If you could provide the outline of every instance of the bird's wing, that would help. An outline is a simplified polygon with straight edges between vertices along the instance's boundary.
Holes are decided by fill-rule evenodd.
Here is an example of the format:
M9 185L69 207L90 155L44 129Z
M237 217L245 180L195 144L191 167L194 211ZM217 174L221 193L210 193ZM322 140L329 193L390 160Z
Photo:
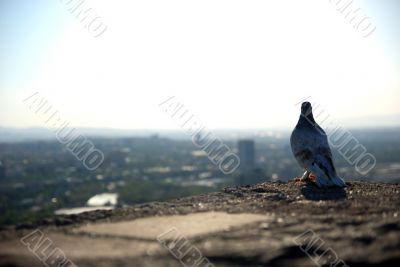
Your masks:
M332 154L329 148L330 147L319 147L318 152L317 150L316 156L314 160L315 164L321 169L326 176L326 177L330 179L336 175L336 171L334 165L333 166Z
M333 162L333 158L331 150L328 142L327 135L323 132L318 131L317 136L315 140L315 152L316 156L315 159L315 163L320 166L326 176L329 178L336 176L336 171Z
M316 182L319 187L323 187L336 186L342 187L346 186L346 185L343 179L337 175L335 168L333 164L332 158L330 150L323 150L316 154L315 161L309 166L309 170L316 175Z
M303 147L303 148L296 150L295 154L294 154L296 159L304 164L305 164L308 162L313 162L314 158L313 150L308 147Z
M314 157L313 153L313 149L309 144L307 136L308 135L301 130L296 128L293 132L290 139L291 147L293 153L298 163L304 168L306 168L306 167L313 158Z

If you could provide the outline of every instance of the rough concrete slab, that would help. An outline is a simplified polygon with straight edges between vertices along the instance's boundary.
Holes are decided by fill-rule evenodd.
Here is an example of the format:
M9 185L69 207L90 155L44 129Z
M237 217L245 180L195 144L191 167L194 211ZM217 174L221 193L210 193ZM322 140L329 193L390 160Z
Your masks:
M293 183L264 183L250 186L230 187L219 192L161 202L146 203L109 211L96 211L70 216L59 216L33 223L0 230L0 267L33 267L44 266L18 241L21 237L38 228L47 234L59 248L80 267L117 267L183 266L169 251L155 240L157 236L169 227L175 227L216 267L268 266L273 267L291 266L295 267L312 266L353 266L357 267L400 266L400 185L362 182L352 182L345 188L320 189L309 185L299 186ZM294 240L311 230L319 240L323 240L323 247L311 246L309 252L328 260L332 255L347 265L327 263L316 265ZM122 230L115 230L115 225L120 226ZM334 254L324 254L330 249Z
M269 217L265 215L244 213L238 214L229 214L225 212L201 212L187 215L169 216L158 216L138 219L125 222L90 224L83 226L73 230L76 233L85 233L105 235L109 236L130 237L142 239L155 240L160 235L175 228L184 236L188 238L200 235L210 234L221 231L227 231L234 227L267 220Z
M47 251L47 252L55 248L60 248L68 258L73 260L84 259L114 258L129 257L136 257L142 255L151 255L158 252L163 252L163 248L156 242L158 241L151 242L132 240L127 240L115 238L93 238L85 236L79 236L54 233L44 233L44 238L49 238L52 242L52 246ZM21 243L20 240L8 240L10 241L0 242L0 255L10 255L34 258L35 253L29 250L28 247ZM37 253L41 253L41 249L37 249Z

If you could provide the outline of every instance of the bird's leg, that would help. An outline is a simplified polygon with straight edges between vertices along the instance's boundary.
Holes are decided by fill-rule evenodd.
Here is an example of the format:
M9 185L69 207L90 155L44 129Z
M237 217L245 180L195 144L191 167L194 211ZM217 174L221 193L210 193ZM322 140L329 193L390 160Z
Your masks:
M306 181L310 175L312 173L308 171L305 171L302 177L301 176L301 181Z
M303 177L296 177L294 178L294 182L298 185L305 181L306 181L310 174L310 172L309 171L305 171L303 175L301 176Z
M306 170L302 176L303 177L298 177L294 178L295 184L298 185L299 185L304 182L311 183L316 183L316 176L312 173Z

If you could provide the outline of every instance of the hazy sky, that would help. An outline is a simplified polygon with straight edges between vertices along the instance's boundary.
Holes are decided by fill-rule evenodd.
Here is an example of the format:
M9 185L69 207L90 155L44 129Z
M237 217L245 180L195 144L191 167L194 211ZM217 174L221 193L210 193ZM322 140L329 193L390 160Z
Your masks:
M43 120L29 110L22 100L36 92L45 97L73 126L147 129L162 128L177 128L175 122L158 107L159 103L172 96L179 98L186 107L210 128L258 128L293 127L298 118L299 108L296 103L309 96L339 123L350 125L397 124L396 115L400 115L400 0L353 1L350 8L360 8L359 12L370 17L371 27L377 27L367 38L363 31L353 28L349 18L335 9L349 0L269 1L202 0L162 1L86 1L82 4L102 17L106 31L97 38L69 10L68 2L78 0L46 0L40 1L0 0L0 126L13 127L45 126Z

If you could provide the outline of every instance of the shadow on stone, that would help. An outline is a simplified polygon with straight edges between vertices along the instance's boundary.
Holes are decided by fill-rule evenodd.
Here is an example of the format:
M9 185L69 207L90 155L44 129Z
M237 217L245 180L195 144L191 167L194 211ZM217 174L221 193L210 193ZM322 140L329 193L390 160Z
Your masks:
M306 263L307 264L312 263L307 257L307 255L301 250L299 246L291 246L282 250L280 254L277 256L271 259L268 266L278 267L289 266L308 266L304 264Z
M322 189L312 185L307 185L303 187L302 187L301 191L304 196L307 200L312 200L316 201L323 200L340 200L348 198L346 192L343 188L337 187Z

